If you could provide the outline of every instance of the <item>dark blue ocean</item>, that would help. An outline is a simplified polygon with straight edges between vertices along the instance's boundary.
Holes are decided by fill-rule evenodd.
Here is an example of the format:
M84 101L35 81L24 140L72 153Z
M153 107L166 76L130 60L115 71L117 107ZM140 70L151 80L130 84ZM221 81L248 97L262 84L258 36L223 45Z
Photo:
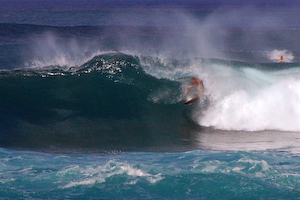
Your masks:
M300 199L300 6L297 1L199 1L109 0L0 0L0 199ZM195 87L188 95L184 94L191 84L191 77L198 77L204 81L204 92L198 101L188 105L183 104L198 94Z

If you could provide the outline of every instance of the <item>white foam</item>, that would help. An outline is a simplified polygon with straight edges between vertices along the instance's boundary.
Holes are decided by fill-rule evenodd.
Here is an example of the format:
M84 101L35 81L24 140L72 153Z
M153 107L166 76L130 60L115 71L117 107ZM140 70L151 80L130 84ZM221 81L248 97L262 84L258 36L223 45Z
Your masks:
M98 166L94 166L80 167L74 166L69 169L65 169L60 175L66 175L66 173L73 173L77 174L77 177L82 177L78 180L72 181L61 188L66 188L78 186L83 185L91 185L99 183L105 182L107 178L117 175L123 174L127 174L130 178L127 184L136 184L139 180L139 178L144 178L153 184L162 179L161 174L153 175L145 172L141 169L136 168L129 164L125 163L117 162L113 161L109 161L109 162L103 165Z
M252 131L273 129L291 131L300 131L300 80L287 79L261 89L255 94L251 94L245 90L241 90L235 91L221 99L220 99L208 109L204 116L200 118L200 124L206 126L212 126L219 129L232 130L247 130Z
M80 181L73 181L69 183L63 187L61 188L67 188L74 187L82 185L92 185L92 184L105 182L105 179L103 178L88 178L88 179Z
M201 67L203 72L197 75L197 76L204 80L204 84L210 99L210 104L206 111L196 117L199 124L203 126L212 127L224 130L238 130L253 131L270 130L293 131L300 131L300 70L296 68L272 72L268 71L261 71L257 69L244 67L236 68L219 64L209 64L211 65ZM204 108L197 108L200 110Z
M265 173L271 170L272 169L265 160L254 160L246 158L241 158L243 159L239 159L238 162L243 163L250 164L250 165L248 169L251 173L251 171L254 172L255 175L260 177L265 175L262 174Z
M293 54L291 54L293 53L287 50L278 50L276 49L272 51L268 51L266 52L266 56L267 56L269 60L276 62L278 62L278 59L279 61L282 55L283 58L285 63L286 62L292 62L294 58Z

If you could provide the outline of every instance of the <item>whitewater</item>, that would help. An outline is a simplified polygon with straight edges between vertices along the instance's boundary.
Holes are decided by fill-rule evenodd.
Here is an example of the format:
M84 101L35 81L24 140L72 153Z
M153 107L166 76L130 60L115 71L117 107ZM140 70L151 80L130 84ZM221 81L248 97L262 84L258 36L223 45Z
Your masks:
M207 78L208 85L207 90L214 103L199 120L200 125L211 126L225 130L243 130L252 131L271 130L294 131L299 131L299 108L298 104L299 98L299 69L295 68L280 70L260 70L250 67L234 68L224 65L213 64L209 66L208 70L203 72ZM218 79L217 83L214 82ZM272 66L267 66L271 68Z

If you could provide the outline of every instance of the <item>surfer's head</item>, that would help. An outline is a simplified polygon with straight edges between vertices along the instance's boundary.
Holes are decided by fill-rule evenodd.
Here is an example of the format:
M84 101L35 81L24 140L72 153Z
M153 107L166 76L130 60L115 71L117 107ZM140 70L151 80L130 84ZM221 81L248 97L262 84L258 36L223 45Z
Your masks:
M193 84L197 84L199 81L200 80L194 77L191 78L191 83Z
M200 85L203 85L203 81L201 79L194 77L192 77L191 80L191 84L194 85L198 85L196 86Z

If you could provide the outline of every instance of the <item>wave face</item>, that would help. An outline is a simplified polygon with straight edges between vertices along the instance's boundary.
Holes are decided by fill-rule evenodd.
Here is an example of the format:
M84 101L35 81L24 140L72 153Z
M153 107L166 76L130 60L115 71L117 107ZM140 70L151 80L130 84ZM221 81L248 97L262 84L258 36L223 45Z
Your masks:
M145 150L153 147L170 148L174 145L178 148L192 148L197 142L193 135L209 129L255 131L271 130L290 131L300 131L300 109L297 103L300 99L299 80L299 63L268 63L264 64L213 59L163 60L152 57L135 56L119 53L107 53L96 56L81 66L68 68L60 66L52 66L33 69L6 71L2 71L0 89L1 145L8 147L37 148L84 148L104 150L117 147L123 149L134 149L141 148ZM193 96L182 95L190 83L190 75L201 77L204 81L205 91L199 102L186 106L182 103Z
M1 146L18 147L29 147L46 148L51 146L58 147L83 147L105 149L113 148L117 146L138 148L162 144L170 139L171 143L176 143L176 138L180 137L194 128L187 125L192 122L187 114L183 114L185 109L181 99L181 82L164 79L158 79L145 73L141 66L138 58L129 55L119 54L105 54L97 56L82 66L66 70L58 66L54 66L41 69L7 71L1 73L0 93L1 97L0 103L1 131Z

